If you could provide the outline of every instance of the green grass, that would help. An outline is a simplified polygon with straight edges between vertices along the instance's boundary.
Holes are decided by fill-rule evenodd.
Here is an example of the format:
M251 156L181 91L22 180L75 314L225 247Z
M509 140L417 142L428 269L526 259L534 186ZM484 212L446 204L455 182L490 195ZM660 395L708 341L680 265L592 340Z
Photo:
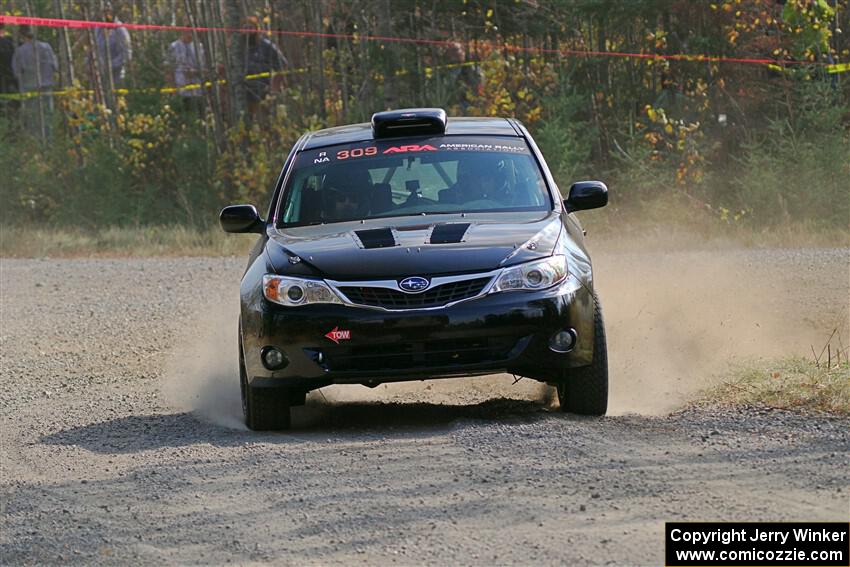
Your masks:
M47 257L102 256L136 257L155 256L218 256L245 255L256 240L257 235L236 235L226 234L220 228L196 229L179 226L158 226L135 228L110 227L96 232L71 228L39 229L2 225L0 229L0 256L32 258Z
M811 360L800 358L790 358L770 363L752 364L735 369L731 375L706 391L695 401L695 405L759 405L789 410L827 413L846 416L850 415L850 364L846 361L829 365L823 360L818 364Z

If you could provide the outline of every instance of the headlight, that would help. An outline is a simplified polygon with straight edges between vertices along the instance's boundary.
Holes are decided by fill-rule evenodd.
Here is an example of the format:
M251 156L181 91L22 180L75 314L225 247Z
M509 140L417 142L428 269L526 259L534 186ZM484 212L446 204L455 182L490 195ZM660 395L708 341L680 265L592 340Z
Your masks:
M264 275L263 280L263 293L267 300L286 306L296 306L319 303L342 303L338 296L331 289L327 284L322 281L272 275Z
M556 255L545 259L518 265L504 269L493 287L492 292L520 290L537 290L549 288L563 281L568 276L566 258L562 255Z

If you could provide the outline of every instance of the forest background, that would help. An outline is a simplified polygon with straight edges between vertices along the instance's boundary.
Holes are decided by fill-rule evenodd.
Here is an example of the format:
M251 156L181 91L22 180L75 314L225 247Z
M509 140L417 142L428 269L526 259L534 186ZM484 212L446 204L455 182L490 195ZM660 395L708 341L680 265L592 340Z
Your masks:
M51 138L44 140L22 130L14 113L0 113L0 255L20 255L152 244L152 251L234 251L215 231L218 209L227 204L248 201L263 211L290 146L306 130L367 120L378 109L437 105L452 114L517 117L530 128L564 192L575 179L603 179L611 189L611 206L590 223L608 235L679 230L694 235L791 235L796 239L847 243L850 217L850 72L840 72L850 57L850 13L847 0L736 0L725 2L673 0L360 0L113 0L114 14L125 23L222 29L192 33L208 55L202 78L214 86L204 89L203 113L183 112L178 95L168 90L165 50L180 34L173 30L130 30L134 55L127 70L126 93L112 91L95 70L92 30L37 27L37 39L51 44L60 61ZM278 45L288 60L279 87L257 109L247 107L244 90L245 26L253 26ZM0 0L0 14L101 21L105 1ZM771 59L776 63L746 63L727 59ZM17 42L17 26L5 27Z

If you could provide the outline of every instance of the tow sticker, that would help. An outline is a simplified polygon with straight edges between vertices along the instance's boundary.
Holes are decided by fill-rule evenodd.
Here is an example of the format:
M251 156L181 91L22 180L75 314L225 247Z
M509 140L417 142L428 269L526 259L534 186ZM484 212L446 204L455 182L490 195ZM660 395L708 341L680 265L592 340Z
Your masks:
M335 326L334 329L325 334L324 336L332 341L338 345L340 340L350 340L350 330L339 330L337 326Z

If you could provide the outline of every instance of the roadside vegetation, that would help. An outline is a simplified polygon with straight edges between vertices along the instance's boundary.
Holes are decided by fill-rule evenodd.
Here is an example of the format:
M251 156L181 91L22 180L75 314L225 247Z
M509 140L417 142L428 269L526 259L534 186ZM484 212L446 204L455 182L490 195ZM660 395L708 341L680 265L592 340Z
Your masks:
M244 256L256 239L255 235L228 235L215 226L204 228L174 225L127 227L114 226L95 230L61 226L40 228L11 226L3 225L0 229L0 255L13 258L78 257L97 257L210 256Z
M765 364L739 368L728 378L707 392L695 403L730 405L756 405L788 410L821 412L840 415L850 415L850 365L846 361L832 366L818 365L806 358L790 358Z
M808 357L793 357L780 360L756 361L741 364L730 370L729 374L716 384L704 391L694 404L721 405L753 405L805 412L820 412L850 417L850 347L845 344L837 327L825 345L818 349L812 346L812 354Z
M22 131L12 114L0 113L0 256L100 254L241 254L242 239L224 240L216 233L218 209L229 203L250 202L263 209L290 145L304 130L368 120L372 112L390 107L443 106L452 114L515 116L524 121L540 144L563 190L577 179L599 178L611 186L611 206L587 221L594 235L616 241L630 235L688 233L697 239L732 239L759 246L775 242L846 245L850 215L850 73L828 74L822 64L850 58L850 17L847 2L747 0L711 3L684 1L490 3L477 1L427 3L411 0L407 9L387 13L382 2L288 2L284 11L275 1L224 2L225 13L210 13L202 3L145 2L143 14L132 1L114 0L122 20L159 24L192 21L201 26L238 27L251 15L290 60L282 84L256 108L249 109L232 78L244 74L237 57L222 58L204 70L206 80L229 80L205 92L205 109L201 115L184 111L177 97L156 90L166 84L162 52L178 35L168 31L132 32L135 56L128 71L129 93L114 96L90 77L91 45L82 31L38 28L39 39L51 43L60 55L62 86L72 90L56 99L53 134L48 144ZM790 64L776 67L720 62L581 56L589 50L665 54L695 53L779 59ZM445 39L442 44L386 43L342 37L277 36L276 30ZM36 16L99 19L84 3L67 3L59 15L51 2L24 3ZM222 54L245 35L215 32L195 36L207 53Z
M666 200L658 203L658 210L649 212L646 217L635 218L635 212L594 211L592 215L583 215L581 219L594 250L609 252L712 250L741 247L758 248L791 247L850 247L850 229L839 227L825 228L802 222L761 229L739 225L729 225L704 212L676 206ZM256 235L225 234L216 224L204 228L182 225L118 226L88 229L61 225L37 227L2 224L0 228L0 257L15 258L78 257L225 256L245 256L256 239ZM665 220L660 211L672 215Z

